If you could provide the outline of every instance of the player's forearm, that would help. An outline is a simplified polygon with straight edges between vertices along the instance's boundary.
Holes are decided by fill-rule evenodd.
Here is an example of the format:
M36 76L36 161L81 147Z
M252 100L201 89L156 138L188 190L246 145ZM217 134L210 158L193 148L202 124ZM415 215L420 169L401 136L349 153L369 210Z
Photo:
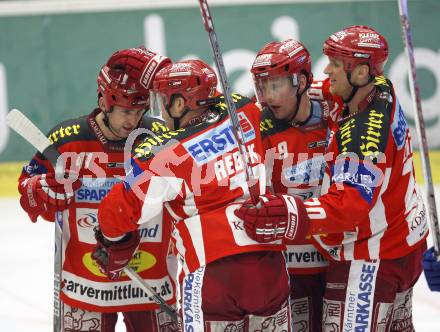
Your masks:
M123 183L120 183L115 185L106 197L101 202L98 213L98 219L101 230L105 237L112 241L116 241L123 238L127 232L128 233L137 230L141 211L139 201L131 191L125 189Z
M309 235L338 233L354 231L359 226L363 223L368 222L368 214L371 206L365 201L361 199L355 189L351 188L344 188L343 190L335 192L331 190L326 194L318 198L313 198L305 201L306 211L311 223L310 226Z

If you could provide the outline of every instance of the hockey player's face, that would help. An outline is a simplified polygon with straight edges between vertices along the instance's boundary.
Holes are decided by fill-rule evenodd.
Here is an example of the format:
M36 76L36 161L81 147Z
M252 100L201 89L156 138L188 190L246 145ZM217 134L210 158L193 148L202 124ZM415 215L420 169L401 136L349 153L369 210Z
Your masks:
M112 112L108 114L109 121L112 129L119 137L124 138L128 137L131 132L136 129L144 113L144 110L132 110L128 109L115 105Z
M349 96L352 90L352 88L348 81L346 73L344 69L344 64L342 60L331 57L329 57L329 61L328 65L324 68L324 73L327 74L330 80L330 92L335 95L341 96L341 97L345 98Z
M283 76L281 77L274 77L263 80L259 82L259 88L261 95L261 101L265 102L271 110L274 115L274 117L280 120L285 120L290 119L296 108L296 95L297 87L293 87L291 76Z

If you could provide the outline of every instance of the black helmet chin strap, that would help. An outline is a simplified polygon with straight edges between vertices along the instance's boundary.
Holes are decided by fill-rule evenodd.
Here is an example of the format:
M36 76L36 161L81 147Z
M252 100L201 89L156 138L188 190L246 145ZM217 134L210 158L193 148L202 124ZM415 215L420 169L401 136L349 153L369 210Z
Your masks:
M180 128L180 120L191 110L187 107L186 106L181 116L177 117L172 116L170 111L169 108L170 107L165 107L166 110L170 118L173 119L174 128L173 130L181 129Z
M168 106L165 108L170 118L173 119L174 125L174 130L180 129L180 120L191 110L190 108L185 106L184 110L180 117L176 117L172 116ZM220 102L221 100L220 96L209 98L202 100L197 101L197 105L200 107L204 107L215 104ZM171 98L169 105L170 105L174 102L174 98L179 95L172 95Z
M302 93L298 93L299 89L298 87L296 94L297 101L296 104L294 112L290 118L288 120L289 123L293 122L297 115L299 111L299 107L301 102L301 99L303 95L306 90L306 88Z
M110 131L111 133L117 137L117 138L121 139L125 138L117 134L111 125L109 120L107 112L102 110L103 114L104 112L104 117L103 121L105 125ZM111 113L113 111L113 107L110 107L109 113Z
M189 108L185 106L183 112L180 116L176 117L175 117L171 114L170 109L171 105L173 105L176 99L179 97L183 98L183 96L182 95L177 93L178 94L175 94L171 95L169 103L166 106L165 104L165 109L167 112L168 116L172 119L173 119L174 130L180 129L180 121L190 110Z
M296 92L297 103L296 104L295 111L288 121L290 123L292 123L296 117L299 111L299 108L301 103L302 97L307 90L310 86L309 78L308 75L303 73L306 77L307 79L307 83L304 89L300 94L299 92L300 88L299 87L299 81L298 84L298 88Z
M343 98L344 103L348 104L353 98L358 90L358 89L366 86L372 82L373 82L375 77L374 76L370 74L367 82L361 85L357 85L351 82L351 72L347 72L346 75L348 81L352 88L352 90L348 98L346 99Z

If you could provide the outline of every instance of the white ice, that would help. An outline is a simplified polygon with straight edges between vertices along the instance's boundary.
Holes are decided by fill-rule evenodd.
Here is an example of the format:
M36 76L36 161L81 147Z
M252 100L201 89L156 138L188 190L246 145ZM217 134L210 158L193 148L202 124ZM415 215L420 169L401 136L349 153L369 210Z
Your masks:
M21 209L17 198L0 199L0 332L47 332L52 330L53 284L53 259L54 233L53 224L40 221L33 225ZM421 332L440 332L440 293L430 292L422 275L415 287L414 291L413 312L416 331ZM125 331L121 316L117 326L117 332Z

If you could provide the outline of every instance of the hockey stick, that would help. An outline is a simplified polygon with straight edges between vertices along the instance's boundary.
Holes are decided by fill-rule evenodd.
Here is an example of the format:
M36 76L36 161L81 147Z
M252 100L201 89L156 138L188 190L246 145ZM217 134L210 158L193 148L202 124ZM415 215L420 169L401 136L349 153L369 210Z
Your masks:
M58 172L63 171L58 162L60 156L59 152L45 135L23 113L16 109L12 109L7 115L6 120L7 125L25 139L41 153L44 155L56 170ZM61 315L60 286L62 266L62 223L57 220L55 230L55 246L54 279L54 332L61 332ZM133 270L129 267L125 267L124 272L143 289L146 294L150 294L153 299L160 307L164 311L168 313L173 320L177 321L178 316L176 310L166 303L164 299L150 286Z
M8 126L16 132L33 146L48 159L53 166L57 173L62 170L57 165L58 158L60 154L45 135L22 113L18 109L13 109L6 115L6 122ZM62 218L59 219L57 214L55 225L55 232L54 236L55 240L54 267L54 292L53 315L53 332L62 332L61 311L60 291L62 264Z
M224 93L229 115L233 125L232 128L233 134L238 143L239 148L245 171L247 181L251 198L254 204L257 204L259 195L258 189L255 183L251 185L250 181L254 179L252 170L246 158L247 153L244 141L243 142L244 137L243 130L240 124L235 105L233 101L229 83L228 82L224 65L223 59L214 26L207 0L199 0L199 5L203 22L205 29L208 33L212 52L215 63L218 70L220 80Z
M154 289L147 283L132 269L126 266L123 271L129 276L129 278L138 283L138 284L146 294L152 294L151 297L153 298L154 302L158 304L162 310L166 312L175 322L178 322L178 314L176 310L167 303L165 301L158 293L156 293Z
M420 91L416 75L416 67L409 19L408 12L407 0L398 0L400 19L402 31L402 35L408 62L408 66L411 72L409 76L409 82L412 98L414 110L416 111L415 121L420 147L420 152L424 177L427 190L427 203L431 232L434 246L437 256L437 260L440 260L440 233L437 212L435 196L432 177L426 133L424 120L421 103Z

